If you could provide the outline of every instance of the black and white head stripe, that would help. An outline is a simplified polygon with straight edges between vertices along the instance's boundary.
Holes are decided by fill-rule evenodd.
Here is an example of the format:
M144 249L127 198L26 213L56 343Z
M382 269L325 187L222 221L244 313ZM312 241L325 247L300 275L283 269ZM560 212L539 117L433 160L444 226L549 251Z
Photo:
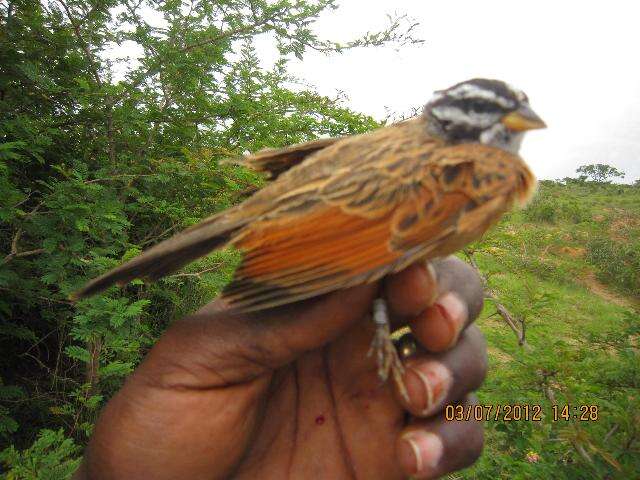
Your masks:
M529 101L524 93L511 87L503 81L478 78L457 84L445 90L437 91L434 96L434 100L445 95L452 99L469 99L484 100L495 103L507 110L514 108L515 104Z
M505 114L517 109L523 104L528 103L528 99L524 93L513 88L501 81L488 79L473 79L455 85L448 89L436 92L433 98L425 107L425 115L433 121L438 132L449 140L454 142L475 141L480 141L482 133L496 125Z

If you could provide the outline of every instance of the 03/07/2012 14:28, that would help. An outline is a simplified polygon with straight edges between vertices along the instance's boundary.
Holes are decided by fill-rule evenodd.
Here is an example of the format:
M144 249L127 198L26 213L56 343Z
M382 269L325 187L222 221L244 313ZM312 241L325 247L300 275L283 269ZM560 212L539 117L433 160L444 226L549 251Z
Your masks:
M450 421L535 421L541 421L548 416L543 413L543 406L539 404L478 404L476 405L446 405L445 410L445 420ZM598 421L599 407L595 405L576 405L564 404L562 405L552 405L549 417L553 422L574 420L579 421Z

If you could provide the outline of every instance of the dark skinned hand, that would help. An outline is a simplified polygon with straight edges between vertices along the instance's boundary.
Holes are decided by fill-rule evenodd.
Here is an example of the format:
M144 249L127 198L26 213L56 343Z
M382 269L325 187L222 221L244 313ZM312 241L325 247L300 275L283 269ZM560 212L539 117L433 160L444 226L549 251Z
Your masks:
M76 479L284 479L357 479L436 478L474 463L482 450L483 432L481 422L446 422L443 413L445 404L474 402L469 394L480 386L486 373L486 344L478 329L471 324L482 308L482 287L473 269L458 259L451 257L431 263L433 269L416 264L378 284L355 287L291 306L253 314L231 313L217 300L194 315L172 325L101 413ZM382 290L392 312L393 328L409 325L419 347L405 363L409 403L402 398L393 382L381 383L374 358L367 355L374 327L369 315L373 300Z

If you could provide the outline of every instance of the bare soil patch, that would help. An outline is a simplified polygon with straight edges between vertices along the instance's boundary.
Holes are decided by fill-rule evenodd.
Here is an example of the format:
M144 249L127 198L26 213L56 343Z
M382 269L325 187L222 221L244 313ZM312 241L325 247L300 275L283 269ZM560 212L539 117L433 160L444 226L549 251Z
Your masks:
M580 280L583 285L588 288L591 292L604 299L619 306L630 308L638 307L637 303L616 293L611 291L596 278L595 274L591 271L585 271Z

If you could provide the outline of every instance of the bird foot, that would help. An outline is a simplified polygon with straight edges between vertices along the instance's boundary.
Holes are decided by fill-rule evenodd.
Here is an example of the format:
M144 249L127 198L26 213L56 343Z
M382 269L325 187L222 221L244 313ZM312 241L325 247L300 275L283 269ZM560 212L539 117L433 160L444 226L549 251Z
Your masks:
M408 402L408 394L403 379L403 375L405 370L394 344L391 338L388 309L386 303L383 299L379 298L373 302L373 319L376 326L376 330L369 350L367 356L370 357L376 355L379 377L384 382L388 379L391 374L403 398Z

